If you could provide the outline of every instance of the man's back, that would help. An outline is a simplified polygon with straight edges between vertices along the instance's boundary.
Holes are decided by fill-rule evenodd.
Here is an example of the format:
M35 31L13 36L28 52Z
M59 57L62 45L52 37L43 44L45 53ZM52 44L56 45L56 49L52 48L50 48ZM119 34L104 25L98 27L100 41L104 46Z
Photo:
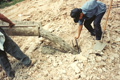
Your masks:
M99 1L94 0L90 0L88 1L81 7L83 14L84 14L88 17L90 18L94 15L96 15L96 16L100 14L101 13L106 11L106 5Z

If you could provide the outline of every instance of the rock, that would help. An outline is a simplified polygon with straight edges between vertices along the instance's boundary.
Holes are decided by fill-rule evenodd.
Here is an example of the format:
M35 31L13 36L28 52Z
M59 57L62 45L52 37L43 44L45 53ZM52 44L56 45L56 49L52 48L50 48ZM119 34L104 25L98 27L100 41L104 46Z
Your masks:
M45 77L47 77L49 73L48 72L46 69L44 72L43 70L44 76Z
M120 79L120 75L116 75L118 76L115 76L115 80L119 80Z
M118 71L118 75L120 75L120 71Z
M52 28L49 29L50 32L54 32L55 30Z
M99 53L102 55L105 53L101 52Z
M106 60L109 62L107 63L112 63L112 60L110 59Z
M100 62L102 59L101 57L97 56L96 57L96 61Z
M113 61L114 60L114 56L110 56L110 60Z
M45 80L45 77L43 76L38 76L40 77L34 80Z
M80 74L76 74L75 77L75 79L79 79L81 77Z
M66 73L66 70L61 70L61 73L64 74Z
M77 65L80 67L78 68L83 69L83 63L81 63Z
M78 55L75 57L77 60L80 60L80 62L86 61L88 59L86 57L82 56L82 54Z
M101 74L101 79L105 80L106 77L102 75Z
M106 65L106 63L102 61L102 62L99 63L104 66Z
M96 55L92 54L89 56L89 60L87 61L90 61L93 65L95 62L95 56Z
M99 73L102 73L102 69L100 68L97 69Z
M35 59L30 60L32 61L31 66L32 66L38 61Z
M79 73L80 71L80 70L76 63L72 63L71 65L72 69L76 72L74 73Z
M33 67L33 71L37 71L38 68L37 65Z
M106 68L102 68L102 69L105 73L107 71Z
M43 28L43 29L48 30L49 30L50 26L50 23L46 24Z
M102 60L107 60L107 56L102 56Z
M47 61L50 65L52 63L52 59L50 58L48 58Z
M118 64L119 69L120 68L120 64Z
M39 37L41 38L38 38L40 42L43 42L45 39L43 37Z
M85 72L84 74L82 71L81 76L82 78L86 78Z
M60 60L58 64L61 65L62 65L62 62Z
M54 62L53 65L55 67L57 67L58 63L56 62Z
M115 58L119 58L119 54L116 53L116 54L111 55L115 57Z
M117 42L119 42L120 41L120 37L119 36L118 38L114 40Z

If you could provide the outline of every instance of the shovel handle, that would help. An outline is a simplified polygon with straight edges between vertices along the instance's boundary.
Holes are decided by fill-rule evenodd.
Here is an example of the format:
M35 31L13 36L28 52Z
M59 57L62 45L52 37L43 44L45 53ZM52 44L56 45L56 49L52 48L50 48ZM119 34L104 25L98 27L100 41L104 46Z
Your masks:
M105 32L106 27L108 18L109 16L110 11L112 4L113 0L111 0L108 11L105 23L103 32Z

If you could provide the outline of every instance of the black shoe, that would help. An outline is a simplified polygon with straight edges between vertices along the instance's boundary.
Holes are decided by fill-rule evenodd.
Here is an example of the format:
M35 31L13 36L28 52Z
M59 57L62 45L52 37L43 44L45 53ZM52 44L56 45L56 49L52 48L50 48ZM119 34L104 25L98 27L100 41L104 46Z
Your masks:
M28 64L25 64L26 67L29 67L31 64L31 59Z
M28 58L30 57L26 57L20 62L27 67L29 67L31 64L31 60Z
M26 61L28 62L25 64L23 64L27 67L29 67L30 66L32 61L30 59Z

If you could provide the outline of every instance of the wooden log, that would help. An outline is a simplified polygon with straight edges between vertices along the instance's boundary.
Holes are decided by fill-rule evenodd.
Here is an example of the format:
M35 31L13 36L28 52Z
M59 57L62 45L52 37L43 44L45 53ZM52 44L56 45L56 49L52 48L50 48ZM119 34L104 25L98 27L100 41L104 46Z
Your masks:
M4 27L6 28L3 28L6 33L11 36L38 36L38 28L36 27L25 27L23 28L24 27L19 28L21 27L15 28L9 28L11 29Z
M38 24L34 26L23 26L19 27L21 26L16 26L10 29L9 30L8 26L3 25L5 26L0 26L1 27L2 27L7 34L13 36L39 36L40 34L40 36L49 40L52 42L56 43L56 44L60 45L60 49L61 49L65 52L69 52L69 51L74 54L77 54L78 53L77 50L72 47L63 40L61 40L63 39L59 37L55 35L54 35L50 32L46 30L45 30L41 27L40 26L42 25Z
M60 48L66 52L70 52L69 51L75 54L77 54L77 51L63 40L61 40L63 39L59 37L55 35L54 35L48 31L47 31L42 28L40 28L40 36L45 38L55 43L60 45Z
M15 25L13 28L9 28L8 26L9 24L5 22L0 21L0 27L3 28L6 33L11 36L40 36L38 35L39 33L38 29L39 25L39 24L35 22L24 21L20 22L22 21L11 21L16 24Z

